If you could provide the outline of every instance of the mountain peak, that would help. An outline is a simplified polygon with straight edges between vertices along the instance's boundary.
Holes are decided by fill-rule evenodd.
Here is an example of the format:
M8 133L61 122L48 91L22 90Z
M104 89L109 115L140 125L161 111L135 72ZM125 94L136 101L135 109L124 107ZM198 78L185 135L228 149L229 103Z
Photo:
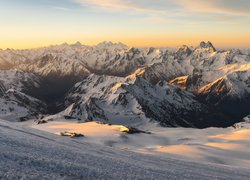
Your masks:
M210 52L215 52L216 50L212 43L210 41L206 42L202 41L199 46L198 48L205 49L209 51Z
M82 46L81 42L78 41L74 44L72 45L76 46Z
M55 47L58 46L56 47L65 46L69 46L69 44L65 42L64 43L57 45L52 45L48 47Z
M97 46L102 45L107 45L108 46L116 44L111 41L104 41L99 43L98 42Z
M187 45L183 45L177 48L179 49L176 51L176 55L177 54L182 56L183 55L189 55L193 52L192 51Z
M127 48L127 45L124 44L119 42L118 43L114 43L110 41L106 41L102 42L96 45L96 47L101 48L110 48L111 47L116 49L120 49Z

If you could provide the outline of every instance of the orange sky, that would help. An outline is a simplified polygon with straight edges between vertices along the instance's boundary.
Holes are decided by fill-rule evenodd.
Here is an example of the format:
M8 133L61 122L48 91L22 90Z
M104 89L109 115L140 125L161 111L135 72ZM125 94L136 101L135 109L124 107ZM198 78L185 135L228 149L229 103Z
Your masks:
M133 0L129 1L123 0L40 0L33 1L20 0L14 0L10 1L0 1L0 48L16 48L20 49L27 48L33 48L51 45L51 44L72 43L79 41L83 44L92 45L105 41L121 42L131 46L158 46L175 47L184 44L196 46L201 41L210 41L217 47L250 47L250 1L240 0L236 1L228 0L212 0L208 1L200 0L193 0L192 2L185 0L173 1L175 0L160 0L156 1L146 0Z

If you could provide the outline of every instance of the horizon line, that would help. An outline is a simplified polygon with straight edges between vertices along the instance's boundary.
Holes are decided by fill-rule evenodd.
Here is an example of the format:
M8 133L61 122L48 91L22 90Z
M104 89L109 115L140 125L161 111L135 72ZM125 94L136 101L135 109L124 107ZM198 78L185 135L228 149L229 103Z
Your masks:
M10 47L2 48L0 46L0 50L4 50L2 51L9 50L33 50L38 49L47 48L55 46L67 45L71 46L70 45L80 44L79 43L83 46L95 47L96 46L102 43L103 43L122 44L129 47L142 48L151 48L149 47L158 48L172 48L174 49L185 45L189 47L198 47L201 42L211 42L214 46L214 43L211 41L201 41L195 45L192 43L193 44L187 43L183 43L179 45L174 46L168 45L155 45L150 46L147 45L143 46L129 45L120 41L107 41L103 40L105 41L100 41L97 43L83 43L80 41L76 41L73 43L68 42L58 43L54 43L46 45L41 45L30 47L32 46L25 48L14 48ZM249 49L250 47L246 46L234 46L217 46L215 45L215 48L219 49L223 48L230 49Z

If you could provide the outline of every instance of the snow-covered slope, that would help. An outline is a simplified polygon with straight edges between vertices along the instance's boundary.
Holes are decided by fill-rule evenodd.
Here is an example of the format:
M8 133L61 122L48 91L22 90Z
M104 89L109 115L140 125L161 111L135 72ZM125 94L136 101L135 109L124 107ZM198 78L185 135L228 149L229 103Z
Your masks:
M231 73L211 83L210 83L199 89L197 93L207 95L214 95L216 96L221 95L226 93L226 96L230 96L235 97L242 98L250 93L250 87L249 89L250 81L250 69L246 71L239 71Z
M207 102L213 104L221 109L228 114L230 114L237 117L238 116L245 116L249 114L250 108L250 69L246 71L239 71L231 73L213 82L206 85L198 90L197 92L201 98L205 100Z
M13 89L12 88L16 90L23 91L26 89L24 88L33 87L39 87L40 85L40 80L38 77L31 73L26 73L26 72L14 69L12 70L0 70L0 84L1 90L0 92L3 92L9 89Z
M0 97L0 106L1 104L0 111L0 118L3 119L11 121L22 121L27 120L31 118L37 118L42 114L46 112L46 105L41 101L25 94L19 91L12 89L10 89L5 92L3 96Z
M4 71L0 71L0 106L1 104L0 111L0 118L12 121L20 120L24 120L28 118L35 117L42 113L45 113L46 107L44 103L39 100L32 97L24 93L31 88L39 88L40 84L40 79L33 74L27 73L17 70L6 70Z
M80 139L65 138L45 132L39 131L28 127L24 127L19 124L9 123L0 120L0 160L0 179L89 179L113 179L117 180L122 179L157 179L161 180L170 179L200 179L245 180L249 179L249 169L226 166L215 164L210 164L203 162L195 162L184 160L179 160L170 156L155 156L131 152L127 150L122 150L117 148L113 148L86 142Z
M92 74L82 82L76 84L74 88L71 89L65 100L67 106L71 107L70 112L68 107L67 111L69 114L68 115L80 118L86 120L100 120L105 121L111 123L122 124L139 125L145 123L147 120L141 106L135 97L121 87L125 83L131 81L130 79L124 78L104 75L100 76Z

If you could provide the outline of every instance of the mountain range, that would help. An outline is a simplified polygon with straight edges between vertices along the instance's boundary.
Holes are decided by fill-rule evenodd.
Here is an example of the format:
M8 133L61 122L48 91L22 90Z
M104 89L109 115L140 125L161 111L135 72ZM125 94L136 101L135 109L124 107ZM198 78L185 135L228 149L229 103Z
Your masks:
M44 118L51 119L58 117L77 118L82 121L98 120L103 122L137 126L152 123L170 127L193 127L197 128L216 127L227 127L241 121L250 114L250 51L237 49L216 49L211 42L202 42L196 47L191 47L184 45L176 49L160 48L143 48L129 47L121 43L104 42L94 46L86 46L78 42L71 45L65 44L35 49L21 50L6 49L0 51L0 118L15 121L22 121L30 119Z

